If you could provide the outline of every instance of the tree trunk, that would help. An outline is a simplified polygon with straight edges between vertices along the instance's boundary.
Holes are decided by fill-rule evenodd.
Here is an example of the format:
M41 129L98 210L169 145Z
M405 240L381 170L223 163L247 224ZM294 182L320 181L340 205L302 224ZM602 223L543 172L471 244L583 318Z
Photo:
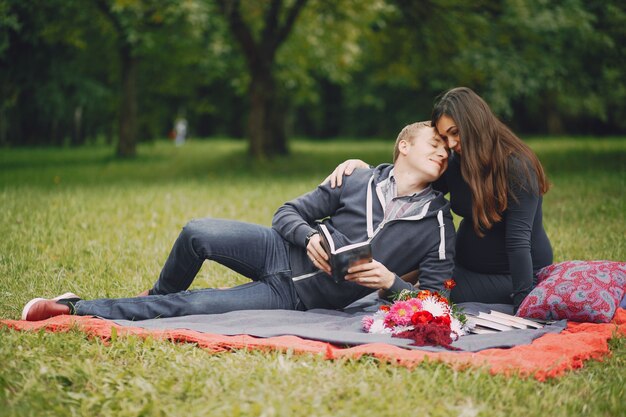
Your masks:
M121 53L122 79L122 94L119 119L119 140L117 150L117 155L121 157L132 157L136 156L136 137L137 115L137 73L138 59L131 54L130 47L123 49Z
M545 105L545 111L546 123L548 134L553 135L560 135L564 133L564 127L561 116L558 110L557 105L557 101L556 92L548 92L546 96Z
M6 117L6 113L7 113L6 109L4 106L0 106L0 147L8 145L8 118Z
M277 155L283 155L288 153L285 125L284 107L276 90L272 76L268 73L262 74L255 72L251 81L249 94L250 100L250 113L248 122L249 136L249 151L252 156L259 159L264 158L270 158Z
M273 0L265 10L264 15L264 24L257 42L249 26L242 17L239 1L221 0L217 2L220 10L227 20L231 32L241 47L249 68L251 76L251 83L249 88L250 110L248 123L249 133L249 151L253 157L260 159L288 153L285 121L285 112L286 108L276 87L273 75L273 68L277 49L284 43L307 0L297 0L289 6L284 6L282 0ZM285 16L281 23L281 16Z

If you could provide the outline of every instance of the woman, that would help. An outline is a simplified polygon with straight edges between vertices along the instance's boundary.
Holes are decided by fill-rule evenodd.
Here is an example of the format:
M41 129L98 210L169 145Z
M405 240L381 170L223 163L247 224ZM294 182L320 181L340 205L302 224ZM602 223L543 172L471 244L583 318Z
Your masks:
M452 302L512 303L515 311L534 286L538 270L552 263L553 256L551 246L542 224L542 196L548 191L549 185L541 164L532 150L495 116L485 101L469 88L459 87L448 91L437 99L432 114L432 124L451 149L448 169L433 187L445 193L449 191L452 210L463 218L457 232L455 268L453 277L457 284L451 294ZM342 174L350 175L353 169L368 166L361 160L349 160L338 166L331 176L331 186L340 185Z

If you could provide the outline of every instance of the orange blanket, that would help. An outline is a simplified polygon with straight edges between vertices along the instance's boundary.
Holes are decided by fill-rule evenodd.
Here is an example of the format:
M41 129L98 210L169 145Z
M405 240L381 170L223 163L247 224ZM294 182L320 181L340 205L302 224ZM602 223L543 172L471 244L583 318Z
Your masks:
M583 367L585 361L591 359L600 360L610 354L608 341L617 335L626 336L626 309L618 309L611 324L569 323L564 331L558 334L547 334L535 340L532 344L506 349L489 349L478 352L429 352L417 350L408 350L385 344L369 344L346 348L337 347L325 342L308 340L293 336L285 336L266 338L257 338L247 335L227 336L180 329L162 330L155 331L133 327L120 326L110 321L90 317L60 316L38 322L0 320L0 324L19 330L36 330L43 329L53 332L63 332L73 328L79 328L87 334L107 340L113 332L119 335L134 335L169 340L174 342L195 343L200 347L211 352L221 352L233 349L273 349L283 351L290 350L300 353L322 354L328 359L351 357L357 358L367 354L379 359L411 368L416 366L425 359L447 363L457 369L472 367L482 367L495 374L531 376L540 381L564 375L567 371Z

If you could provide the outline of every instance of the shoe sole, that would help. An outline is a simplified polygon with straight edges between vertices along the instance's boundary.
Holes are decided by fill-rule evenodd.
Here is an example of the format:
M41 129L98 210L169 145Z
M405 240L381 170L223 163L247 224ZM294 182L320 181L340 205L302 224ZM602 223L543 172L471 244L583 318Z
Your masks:
M48 300L44 298L39 297L41 298L36 298L31 300L27 303L23 309L21 317L21 320L26 320L29 311L32 306L36 303L43 300ZM79 298L78 296L73 293L69 292L67 293L66 293L51 299L52 300L57 301L62 299L75 298Z

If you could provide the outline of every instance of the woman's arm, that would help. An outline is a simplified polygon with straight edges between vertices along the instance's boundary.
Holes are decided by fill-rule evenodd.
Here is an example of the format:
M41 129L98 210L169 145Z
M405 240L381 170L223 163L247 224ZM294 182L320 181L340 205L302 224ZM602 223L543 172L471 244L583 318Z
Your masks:
M329 176L325 178L322 184L325 184L330 181L330 187L333 188L337 187L341 187L343 180L343 175L351 175L355 169L362 168L369 168L369 165L363 161L358 159L349 159L338 165L335 169Z
M369 168L370 166L365 162L359 159L350 159L339 164L331 174L323 180L322 184L329 183L331 188L340 187L342 186L344 175L348 176L352 174L355 169ZM433 188L446 194L448 193L448 187L443 174L438 180L432 183Z
M531 243L533 224L541 198L537 191L537 186L532 184L532 179L523 182L511 181L509 185L509 191L508 206L504 216L505 228L505 248L509 263L509 268L513 285L513 302L515 311L524 299L532 289L533 281L533 262L531 252ZM520 172L512 172L514 178L519 178Z

